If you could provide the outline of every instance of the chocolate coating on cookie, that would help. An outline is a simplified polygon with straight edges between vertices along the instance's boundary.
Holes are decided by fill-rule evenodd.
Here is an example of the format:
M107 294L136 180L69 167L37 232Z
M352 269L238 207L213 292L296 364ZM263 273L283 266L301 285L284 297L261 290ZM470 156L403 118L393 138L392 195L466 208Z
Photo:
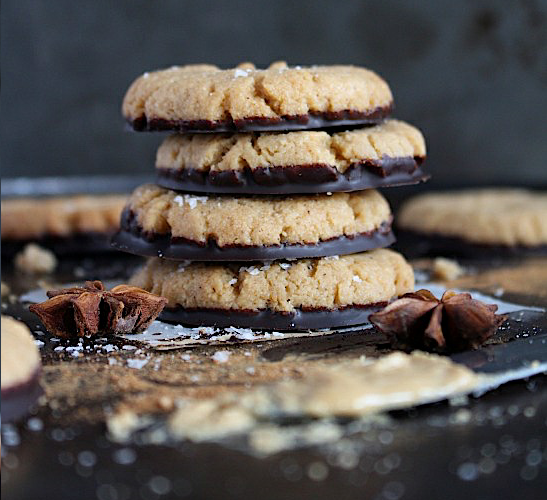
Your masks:
M363 324L368 323L369 316L386 306L386 302L361 306L350 306L333 310L325 309L298 309L289 313L283 313L269 310L253 311L240 311L216 309L185 309L180 307L171 309L164 309L159 318L165 321L196 326L208 325L221 328L230 326L271 330L297 330L330 328Z
M157 184L168 189L210 193L257 194L295 194L337 192L347 192L373 188L414 184L427 181L430 176L419 167L424 159L419 157L413 158L384 158L379 161L372 161L354 165L342 173L330 166L321 164L277 167L247 168L241 171L232 170L217 172L205 172L195 169L180 170L163 168L157 169Z
M395 238L391 230L391 223L387 222L381 225L379 229L365 233L361 233L351 237L343 236L314 244L286 244L267 246L239 245L232 245L220 247L212 240L203 245L181 238L173 238L168 235L160 235L152 233L145 233L138 225L132 212L127 210L122 214L121 229L112 239L112 245L119 250L143 256L158 256L169 259L176 260L211 261L246 261L287 259L351 254L382 247L386 247L394 243Z
M337 127L346 127L364 125L374 125L380 123L391 115L393 111L393 103L370 111L364 112L353 110L278 117L274 118L258 117L248 117L243 119L231 120L170 120L159 118L153 118L149 120L143 115L135 119L128 118L127 122L134 131L170 131L183 133L264 132L276 132L302 130L312 130Z
M35 405L38 399L44 392L39 383L41 369L36 369L29 379L25 382L1 391L2 409L2 422L8 422L15 421L25 416L29 411L33 405Z

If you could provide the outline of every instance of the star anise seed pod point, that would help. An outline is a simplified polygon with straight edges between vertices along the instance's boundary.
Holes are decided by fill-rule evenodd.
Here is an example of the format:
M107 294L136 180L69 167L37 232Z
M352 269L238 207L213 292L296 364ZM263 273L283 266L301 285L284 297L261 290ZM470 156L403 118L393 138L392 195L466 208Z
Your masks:
M487 304L475 299L468 293L457 293L448 289L439 301L429 290L422 289L405 295L370 317L371 322L388 337L393 345L406 349L419 349L438 352L455 352L478 347L491 337L506 318L506 315L496 315L497 305Z
M125 285L118 285L108 292L100 281L87 281L83 287L77 287L48 291L47 295L50 299L42 303L31 305L28 309L38 316L48 331L60 337L81 337L109 333L138 333L147 328L163 309L168 300L136 287Z

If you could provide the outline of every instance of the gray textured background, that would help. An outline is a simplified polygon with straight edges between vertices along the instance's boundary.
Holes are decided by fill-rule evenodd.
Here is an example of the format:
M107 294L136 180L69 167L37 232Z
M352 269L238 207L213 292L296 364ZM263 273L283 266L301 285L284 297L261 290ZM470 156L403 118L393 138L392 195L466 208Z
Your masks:
M270 1L96 0L84 3L69 0L3 0L1 15L1 176L152 172L155 149L162 138L160 134L136 134L125 131L119 110L124 91L135 77L146 70L193 62L208 62L229 67L243 60L251 60L262 66L282 58L293 64L350 63L372 67L389 81L395 94L398 116L419 126L427 137L430 153L428 164L436 185L487 183L547 185L547 1L538 0L491 0L353 1L286 0Z

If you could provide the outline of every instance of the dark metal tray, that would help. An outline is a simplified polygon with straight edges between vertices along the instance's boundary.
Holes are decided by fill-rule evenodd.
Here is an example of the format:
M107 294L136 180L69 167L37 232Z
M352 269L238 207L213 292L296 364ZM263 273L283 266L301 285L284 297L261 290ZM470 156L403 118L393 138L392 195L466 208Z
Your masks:
M258 458L232 445L181 443L169 445L115 444L106 439L104 423L66 423L63 412L41 407L36 414L39 420L25 420L14 426L2 426L2 497L14 500L58 499L97 499L102 500L184 498L209 499L254 498L269 499L308 498L318 499L375 498L389 500L443 498L451 499L502 498L537 499L547 487L547 379L541 375L528 380L513 382L461 406L439 403L405 411L391 412L392 426L347 435L340 442L338 453L321 446L285 451L266 458ZM325 337L265 342L258 349L262 363L275 363L287 356L341 356L359 351L367 342L378 341L369 331L349 338L339 335ZM65 282L75 279L74 268L84 269L85 277L102 279L123 278L140 260L121 255L114 257L84 256L63 261L54 281ZM113 183L62 179L46 190L39 190L39 181L29 181L36 191L11 181L2 183L2 195L55 194L74 192L106 192ZM539 335L547 332L545 315L512 319L511 335ZM13 273L8 262L3 262L3 278L18 292L34 287L32 280ZM547 294L505 297L516 302L547 307ZM44 347L45 365L82 362L57 357L49 343ZM139 181L126 178L115 191L128 191ZM104 401L89 401L89 408L113 403L105 396ZM19 304L9 305L7 313L24 314ZM315 474L319 463L327 466L327 474ZM480 270L490 265L482 261L469 264Z

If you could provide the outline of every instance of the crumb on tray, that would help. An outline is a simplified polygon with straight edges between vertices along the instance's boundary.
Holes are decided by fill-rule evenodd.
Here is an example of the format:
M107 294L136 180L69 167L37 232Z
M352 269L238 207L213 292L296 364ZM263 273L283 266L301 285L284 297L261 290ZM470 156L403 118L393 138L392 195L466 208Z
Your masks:
M15 256L14 261L15 267L19 270L25 273L30 274L51 273L57 268L57 259L51 251L33 243L28 244Z
M441 257L439 257L434 260L433 267L433 275L434 279L442 281L450 281L456 279L464 274L465 272L464 268L461 267L457 261Z

